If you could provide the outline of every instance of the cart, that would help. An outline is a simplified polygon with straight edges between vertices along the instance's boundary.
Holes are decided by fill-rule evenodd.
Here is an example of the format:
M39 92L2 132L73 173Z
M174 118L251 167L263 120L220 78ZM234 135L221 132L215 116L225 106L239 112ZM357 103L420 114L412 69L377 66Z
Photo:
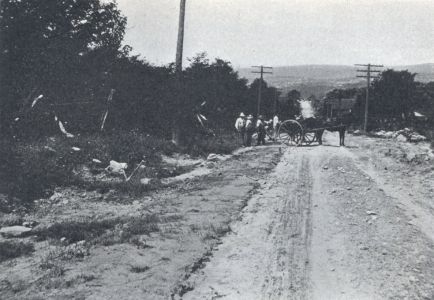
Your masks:
M341 146L344 146L345 133L347 125L343 124L341 121L327 122L323 120L315 118L306 118L308 119L294 120L292 119L284 121L280 124L277 135L277 140L286 145L292 146L309 145L316 142L321 145L322 143L322 137L325 130L333 132L339 132L339 142Z

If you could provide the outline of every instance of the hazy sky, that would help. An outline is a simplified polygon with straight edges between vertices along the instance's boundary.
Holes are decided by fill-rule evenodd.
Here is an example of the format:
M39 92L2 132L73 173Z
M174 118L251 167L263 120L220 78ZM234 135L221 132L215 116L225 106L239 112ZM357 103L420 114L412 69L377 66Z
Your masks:
M229 0L187 0L184 48L184 57L190 57L199 52L206 51L211 58L218 57L231 61L235 67L243 67L261 64L273 66L307 64L338 64L371 63L390 65L412 64L434 62L434 0ZM156 64L165 64L174 61L176 45L179 7L179 0L117 0L119 7L128 18L128 25L125 42L133 47L135 54L140 54L150 62Z

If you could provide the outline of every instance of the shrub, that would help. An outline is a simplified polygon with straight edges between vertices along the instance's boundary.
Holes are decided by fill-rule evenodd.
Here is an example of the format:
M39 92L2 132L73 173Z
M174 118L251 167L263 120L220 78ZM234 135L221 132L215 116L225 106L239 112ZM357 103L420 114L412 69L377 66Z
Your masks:
M2 262L6 260L16 258L24 255L28 255L35 251L34 246L32 243L23 242L3 241L5 242L0 242L0 262Z

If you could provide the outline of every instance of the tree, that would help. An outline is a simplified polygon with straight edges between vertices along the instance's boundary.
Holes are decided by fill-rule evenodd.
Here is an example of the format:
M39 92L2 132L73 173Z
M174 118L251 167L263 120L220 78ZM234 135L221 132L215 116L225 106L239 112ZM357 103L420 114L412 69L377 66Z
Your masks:
M262 116L263 114L265 118L270 118L274 115L275 111L274 112L275 103L277 92L276 88L268 85L266 81L262 79L261 98L261 102L260 107ZM258 95L259 85L261 79L256 78L249 87L249 102L247 106L248 108L248 112L253 114L256 112L257 108Z
M207 118L211 126L222 128L232 128L234 120L241 111L247 111L246 106L248 103L248 95L247 80L239 78L238 73L234 71L230 63L224 60L218 58L211 62L208 58L206 53L200 53L194 57L189 59L190 64L183 73L184 88L183 92L185 99L182 109L184 117L183 124L186 128L200 129L201 125L196 118L196 114L200 113Z
M416 73L411 73L407 71L395 71L391 69L381 72L381 75L379 79L373 82L371 89L372 89L370 104L370 111L371 115L380 117L397 117L405 120L411 115L415 105L414 100L414 96L416 88L415 77Z
M281 120L282 119L293 119L300 114L301 110L300 109L300 105L299 101L301 98L301 93L297 90L294 89L288 92L286 97L280 105Z
M61 1L53 0L38 1L28 0L5 0L1 2L0 21L0 84L2 88L0 97L2 129L8 128L14 118L18 115L25 115L30 108L30 104L36 96L43 95L44 101L53 104L81 100L85 98L95 99L100 94L108 95L112 63L120 53L121 42L125 31L126 19L117 8L116 3L101 2L97 0L65 0Z

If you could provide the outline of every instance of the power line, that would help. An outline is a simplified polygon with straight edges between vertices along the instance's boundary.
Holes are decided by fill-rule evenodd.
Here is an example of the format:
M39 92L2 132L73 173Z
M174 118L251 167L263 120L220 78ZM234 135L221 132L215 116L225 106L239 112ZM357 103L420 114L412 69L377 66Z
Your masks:
M262 66L252 66L252 68L256 68L260 70L258 71L252 71L252 73L260 74L260 80L258 89L258 93L257 112L257 116L261 115L260 114L261 96L262 92L262 88L263 74L272 74L272 71L268 71L266 70L271 70L274 68L261 65Z
M364 131L366 134L367 130L368 115L369 97L369 90L370 86L371 78L378 78L378 73L382 72L379 70L371 69L372 67L377 68L382 68L383 66L384 65L363 64L355 64L355 66L366 67L366 69L357 69L356 71L360 73L363 73L363 75L357 75L357 77L362 78L366 78L367 80L366 94L365 105L364 126ZM372 74L377 74L373 77Z

